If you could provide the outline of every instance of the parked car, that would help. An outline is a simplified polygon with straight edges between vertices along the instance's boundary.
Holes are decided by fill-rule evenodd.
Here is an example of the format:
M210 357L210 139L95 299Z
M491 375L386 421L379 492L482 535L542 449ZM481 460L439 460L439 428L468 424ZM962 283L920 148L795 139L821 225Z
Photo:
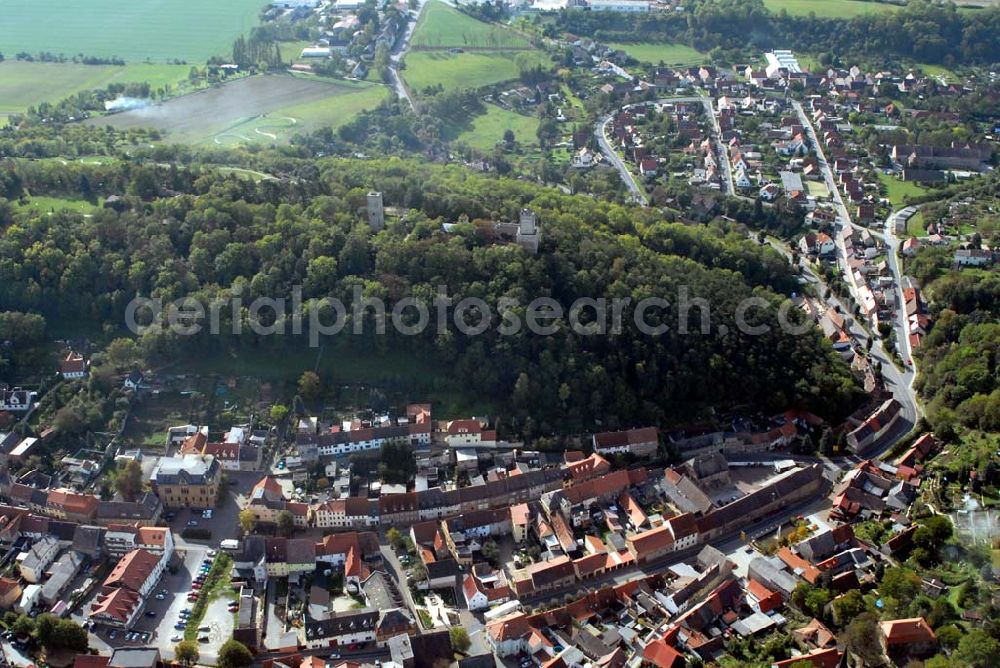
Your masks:
M146 616L151 618L156 616L156 612L153 610L147 610L145 613Z
M193 519L187 522L187 526L193 527L198 526L198 521Z
M183 622L179 622L174 625L174 629L178 630L182 630L186 629L186 624Z
M173 642L179 642L183 640L183 635L179 634L175 634L170 637L170 641Z

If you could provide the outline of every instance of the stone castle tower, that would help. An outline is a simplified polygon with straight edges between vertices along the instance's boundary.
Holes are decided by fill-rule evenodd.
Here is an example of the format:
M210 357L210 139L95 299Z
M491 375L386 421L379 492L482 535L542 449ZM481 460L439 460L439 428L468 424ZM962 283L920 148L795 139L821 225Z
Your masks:
M518 228L516 236L516 243L532 254L537 254L540 241L540 230L538 226L536 214L531 209L522 209L520 213Z
M384 215L384 209L382 193L377 191L370 191L367 195L367 213L369 225L373 232L377 232L383 229L385 224Z

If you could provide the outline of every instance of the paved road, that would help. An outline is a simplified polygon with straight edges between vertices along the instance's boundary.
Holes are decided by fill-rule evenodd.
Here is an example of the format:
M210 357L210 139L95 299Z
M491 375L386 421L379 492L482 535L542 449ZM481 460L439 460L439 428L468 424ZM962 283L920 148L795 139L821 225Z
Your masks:
M399 73L399 67L408 50L413 32L426 5L428 0L419 0L415 18L407 24L404 34L397 42L390 56L390 64L389 69L393 87L400 99L405 99L413 110L414 103Z
M894 280L897 294L897 301L900 306L896 312L895 324L898 347L901 357L905 360L911 360L912 368L916 368L912 355L912 351L909 340L909 327L903 299L903 278L902 265L899 255L901 248L901 240L895 235L894 224L897 219L906 219L916 213L917 207L908 207L891 213L886 220L884 237L887 249L887 255L888 265Z
M395 552L386 540L384 532L380 534L380 549L385 565L391 569L390 574L412 615L415 621L419 618L416 611L416 605L412 598L406 574L406 570L398 558Z
M616 112L603 117L596 125L594 134L597 138L599 146L603 154L618 171L623 181L630 192L633 200L642 206L648 206L648 201L636 182L634 177L608 139L606 131Z
M736 192L730 165L728 146L723 140L723 135L713 105L712 100L703 94L700 98L706 114L712 123L714 135L710 138L716 150L717 160L721 171L724 194L735 196Z
M899 425L909 424L905 432L896 438L884 437L875 451L881 453L897 441L915 425L920 410L918 401L912 386L915 378L912 356L908 341L905 309L901 307L897 309L896 328L899 351L904 360L912 362L900 371L887 353L881 340L877 335L872 350L872 356L882 363L883 375L886 385L903 409ZM811 120L805 112L800 102L792 100L792 104L816 152L820 167L838 210L841 224L846 224L860 230L867 229L853 222L834 180L831 166L827 161ZM883 237L889 249L888 260L901 305L901 271L897 253L899 244L892 234L892 222L896 213L887 219L885 235L873 230L869 230L874 236ZM846 261L845 252L839 234L836 234L840 264L846 283L853 287L855 282ZM845 315L852 310L844 310ZM889 445L882 445L890 441Z
M828 162L811 120L805 112L800 102L791 99L791 103L807 133L809 139L816 153L819 165L823 173L827 188L829 189L837 207L840 220L848 225L854 225L848 210L845 205L832 173L832 169Z

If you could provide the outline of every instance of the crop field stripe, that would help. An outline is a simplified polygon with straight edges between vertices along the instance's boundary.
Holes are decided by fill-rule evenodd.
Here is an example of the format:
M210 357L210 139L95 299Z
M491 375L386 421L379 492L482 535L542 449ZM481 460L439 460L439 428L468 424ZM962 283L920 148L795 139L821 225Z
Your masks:
M177 59L200 65L211 56L228 54L233 40L257 25L259 12L267 4L266 0L61 0L4 0L0 17L0 52L11 54L23 51L34 54L45 52L71 57L77 54L107 58L117 56L132 64L147 61L165 63Z

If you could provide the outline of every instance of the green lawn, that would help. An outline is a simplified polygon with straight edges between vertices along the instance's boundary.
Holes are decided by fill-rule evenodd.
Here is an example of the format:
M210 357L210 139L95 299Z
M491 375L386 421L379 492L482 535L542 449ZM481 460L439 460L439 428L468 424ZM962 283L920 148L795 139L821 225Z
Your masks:
M955 79L954 74L951 70L943 66L939 65L923 63L917 63L917 67L925 73L926 75L934 77L943 77L947 82Z
M42 196L30 197L25 204L17 203L17 208L21 210L29 209L41 213L46 213L55 210L69 210L81 213L89 213L97 209L97 206L82 199L73 199Z
M612 43L607 46L615 49L624 51L637 60L657 64L661 61L669 65L676 65L680 66L701 64L707 61L707 55L683 44L659 43Z
M925 226L926 224L924 218L923 211L918 211L907 220L906 232L910 236L922 237L927 236Z
M807 16L812 13L821 18L850 18L864 14L895 11L899 6L874 2L865 2L857 0L764 0L765 7L775 13L785 10L789 15L798 16Z
M124 66L92 66L68 63L63 64L28 62L6 60L0 64L0 116L24 112L29 107L44 102L54 103L82 91L105 87L113 83L127 83L148 82L154 90L176 84L186 78L190 68L183 65L156 65L140 64Z
M411 39L411 44L414 48L441 49L462 47L473 48L505 49L530 47L528 40L519 33L506 26L482 22L440 2L433 1L425 9Z
M288 63L298 61L302 50L312 44L308 41L301 40L297 41L291 41L279 42L279 47L282 61Z
M887 175L880 171L877 176L887 190L887 195L894 209L904 206L904 198L907 196L918 196L924 194L924 188L912 182L905 182L891 175Z
M516 113L488 103L486 113L473 119L471 126L452 139L465 143L472 147L484 150L491 150L496 144L502 140L504 132L509 129L514 132L516 140L522 145L531 144L537 144L537 130L540 122L537 118Z
M257 25L259 12L267 4L265 0L38 0L3 0L3 16L0 20L0 52L11 54L19 52L64 54L69 57L78 54L101 57L119 57L130 63L148 60L162 64L178 58L193 64L202 64L211 56L228 54L233 40Z
M805 184L810 195L819 199L829 197L830 193L828 188L824 183L817 181L806 181Z
M407 55L402 75L411 89L417 91L425 87L441 84L445 89L478 88L501 82L515 79L519 74L518 64L515 59L524 64L539 64L545 66L551 63L545 54L539 51L507 52L467 52L456 54L444 51L415 51Z

